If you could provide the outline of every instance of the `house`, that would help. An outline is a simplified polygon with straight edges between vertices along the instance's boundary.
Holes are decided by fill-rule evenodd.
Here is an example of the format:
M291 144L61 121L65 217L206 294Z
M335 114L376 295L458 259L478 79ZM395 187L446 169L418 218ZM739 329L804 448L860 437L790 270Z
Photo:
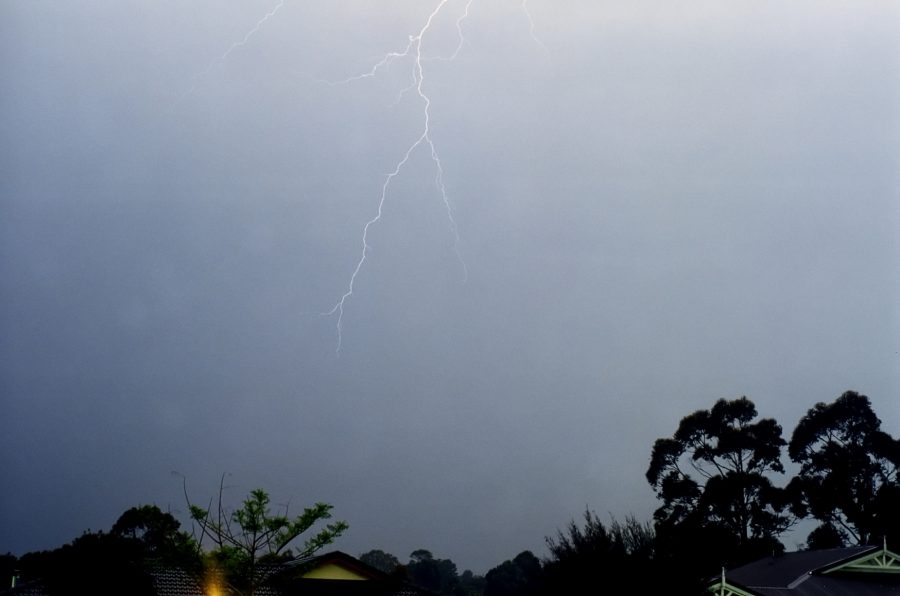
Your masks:
M882 546L864 546L793 552L767 558L724 572L722 576L711 583L709 592L718 596L876 596L893 595L900 596L900 556L888 550L886 543Z
M410 596L429 596L429 592L368 565L357 559L340 551L333 551L321 555L317 555L302 559L287 565L275 575L269 583L273 596Z

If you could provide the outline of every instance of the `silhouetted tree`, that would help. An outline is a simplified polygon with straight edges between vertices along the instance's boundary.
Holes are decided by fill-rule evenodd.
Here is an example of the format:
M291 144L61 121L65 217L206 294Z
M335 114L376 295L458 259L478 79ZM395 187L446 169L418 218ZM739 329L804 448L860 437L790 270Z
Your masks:
M110 532L114 536L135 541L140 545L140 557L149 565L164 565L178 567L193 572L199 571L200 559L198 552L198 544L186 533L180 530L180 523L170 513L162 512L156 505L144 505L126 510L115 523Z
M825 522L820 525L811 531L806 540L806 548L812 550L837 548L846 546L846 534L831 523Z
M780 455L785 442L782 438L782 428L772 419L754 420L758 413L750 399L742 397L735 400L718 400L710 410L699 410L681 420L673 438L659 438L654 445L650 464L646 477L664 504L655 512L658 532L672 531L676 526L685 525L696 531L705 526L717 527L732 535L737 552L730 553L737 558L726 562L733 563L754 558L762 553L780 552L784 548L776 538L792 524L793 519L786 511L788 502L785 490L774 487L767 475L774 472L783 473Z
M483 596L527 596L540 593L542 586L542 565L539 559L530 551L523 551L513 559L505 561L487 572L484 584Z
M459 579L456 565L450 559L435 559L430 551L423 549L417 549L410 554L410 560L406 567L409 578L411 582L421 587L443 595L454 595L459 587Z
M486 582L485 577L478 575L467 569L459 576L459 587L455 592L460 596L481 596L484 594Z
M587 509L584 514L584 528L580 527L574 520L570 521L565 531L559 530L556 538L547 537L545 541L551 556L550 562L574 560L579 558L590 559L602 559L618 552L625 553L624 545L616 545L613 538L596 514Z
M823 523L808 538L809 548L828 546L877 542L885 535L900 536L898 468L900 470L900 442L881 430L881 422L872 409L869 398L854 391L847 391L830 404L818 403L800 420L791 438L788 451L792 460L800 464L801 471L791 484L799 496L795 504L797 512L802 515L809 514Z
M18 567L23 581L39 581L51 595L65 596L89 592L95 594L155 594L149 568L159 564L181 567L189 571L199 569L200 561L195 544L188 535L180 530L180 524L171 514L162 512L158 507L146 505L128 510L118 519L110 532L86 532L71 542L55 550L27 553L18 560Z
M402 566L398 558L391 554L379 549L374 549L363 553L359 556L359 560L368 565L388 574L393 574Z
M554 538L548 537L546 542L550 555L544 564L539 594L591 594L602 593L605 587L624 585L634 582L634 577L641 577L641 590L651 592L658 587L665 587L667 593L678 593L669 577L657 586L658 581L663 581L663 575L656 572L654 550L654 533L652 527L629 516L623 524L614 520L607 528L591 510L585 510L583 526L579 526L574 520Z

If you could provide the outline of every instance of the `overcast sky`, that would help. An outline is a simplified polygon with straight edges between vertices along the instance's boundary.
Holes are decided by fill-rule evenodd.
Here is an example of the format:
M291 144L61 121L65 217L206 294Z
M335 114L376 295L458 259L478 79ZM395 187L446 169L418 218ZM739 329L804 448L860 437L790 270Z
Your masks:
M410 86L414 62L399 58L370 78L330 85L369 71L388 52L402 52L439 0L7 1L0 6L0 150L0 419L0 552L53 548L88 530L107 529L126 508L150 501L183 517L182 477L199 503L214 495L223 472L234 505L255 486L294 508L325 500L351 528L336 546L353 554L379 547L402 558L420 547L480 573L527 548L543 554L543 539L585 510L649 519L657 503L644 477L654 439L672 435L681 417L722 397L748 396L789 433L808 408L852 388L869 396L887 431L900 436L900 6L882 1L721 1L474 0L464 20L465 0L447 1L422 39L423 92L431 99L429 127L460 242L435 184L436 168L426 144L416 148L388 188L381 218L368 229L369 253L345 305L340 355L336 317L323 317L344 294L362 253L362 229L377 213L383 184L424 129L424 102ZM789 549L804 537L786 536Z

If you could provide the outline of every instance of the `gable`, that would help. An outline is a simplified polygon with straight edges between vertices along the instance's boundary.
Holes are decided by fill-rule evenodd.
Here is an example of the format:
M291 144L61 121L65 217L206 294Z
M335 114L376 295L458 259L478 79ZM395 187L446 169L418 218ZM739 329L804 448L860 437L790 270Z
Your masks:
M823 575L838 572L863 573L896 574L900 574L900 556L888 550L886 544L883 548L850 560L831 568L822 571Z
M743 590L742 589L730 584L725 580L721 580L711 585L708 589L711 595L720 596L755 596L751 593Z
M802 551L761 559L728 572L710 586L707 594L719 596L786 596L790 594L806 595L851 594L858 596L867 595L900 595L900 556L888 550L886 545L882 548L871 546L862 546L814 551Z
M363 575L347 566L341 564L337 561L332 561L317 566L300 576L305 579L347 580L355 581L356 580L366 580L370 578Z

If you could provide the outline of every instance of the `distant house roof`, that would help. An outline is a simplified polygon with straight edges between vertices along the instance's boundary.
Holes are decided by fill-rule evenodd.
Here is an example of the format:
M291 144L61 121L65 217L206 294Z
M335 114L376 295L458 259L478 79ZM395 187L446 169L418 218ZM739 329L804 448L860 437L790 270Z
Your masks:
M867 596L900 595L900 557L885 547L867 546L794 552L762 559L726 572L710 586L710 592L724 596Z
M203 590L193 576L178 568L155 568L151 573L158 596L206 596Z
M367 564L356 558L341 551L332 551L319 555L314 555L294 561L288 565L297 569L303 578L334 579L379 580L389 580L393 577L378 569Z
M312 596L427 596L431 593L362 562L358 559L340 551L330 552L313 556L290 563L271 580L270 585L277 596L307 595Z

